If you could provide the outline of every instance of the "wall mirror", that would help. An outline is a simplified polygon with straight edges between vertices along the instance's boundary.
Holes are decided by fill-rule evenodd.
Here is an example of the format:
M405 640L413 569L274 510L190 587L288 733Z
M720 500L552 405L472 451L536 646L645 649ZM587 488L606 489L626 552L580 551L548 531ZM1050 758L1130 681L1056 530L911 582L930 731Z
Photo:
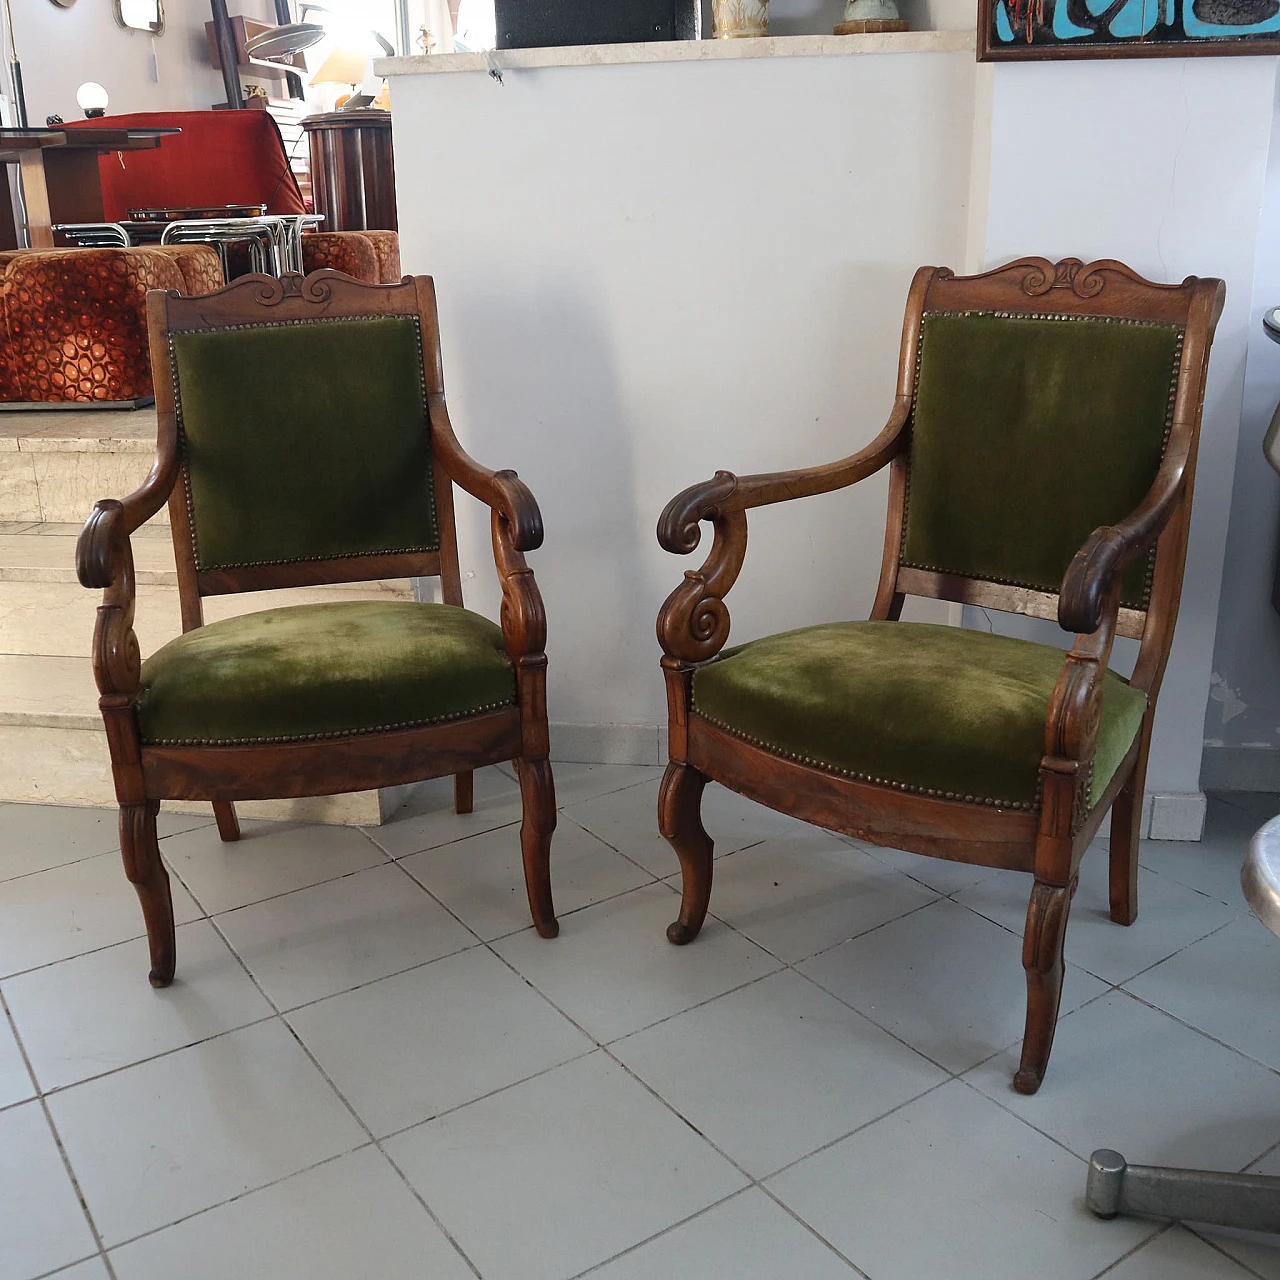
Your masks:
M114 8L116 19L121 26L160 35L164 28L163 0L114 0Z

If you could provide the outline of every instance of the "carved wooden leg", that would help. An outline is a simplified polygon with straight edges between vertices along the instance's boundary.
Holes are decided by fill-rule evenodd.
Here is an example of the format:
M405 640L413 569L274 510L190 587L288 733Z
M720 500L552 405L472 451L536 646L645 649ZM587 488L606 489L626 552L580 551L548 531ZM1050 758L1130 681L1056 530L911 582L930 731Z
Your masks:
M150 801L141 805L121 806L119 825L121 850L127 877L134 885L142 906L150 946L151 968L149 978L153 987L167 987L173 979L176 961L174 921L169 879L160 857L156 829L159 801Z
M455 813L460 814L470 814L473 810L474 791L473 784L474 776L471 770L454 775Z
M1074 878L1069 886L1056 886L1037 880L1033 887L1029 905L1023 951L1023 962L1027 980L1028 1006L1020 1067L1015 1076L1013 1087L1022 1094L1035 1094L1042 1082L1052 1048L1063 983L1063 948L1070 904L1076 885Z
M227 801L214 801L212 804L220 837L223 842L234 842L239 840L241 834L238 820L233 802Z
M527 892L532 917L538 933L546 939L558 936L559 926L554 913L550 874L550 847L556 823L556 812L554 784L549 761L545 757L537 760L520 759L516 762L522 797L523 818L521 828L521 843Z
M682 872L682 896L679 918L667 928L667 938L673 944L684 945L692 941L701 929L708 907L712 884L713 864L713 842L703 827L700 814L701 797L708 778L692 766L672 760L668 765L661 786L658 810L659 828L678 856Z
M1110 917L1116 923L1130 925L1136 920L1138 912L1137 884L1142 812L1149 743L1149 725L1144 724L1141 747L1130 776L1113 803L1110 828L1109 881Z

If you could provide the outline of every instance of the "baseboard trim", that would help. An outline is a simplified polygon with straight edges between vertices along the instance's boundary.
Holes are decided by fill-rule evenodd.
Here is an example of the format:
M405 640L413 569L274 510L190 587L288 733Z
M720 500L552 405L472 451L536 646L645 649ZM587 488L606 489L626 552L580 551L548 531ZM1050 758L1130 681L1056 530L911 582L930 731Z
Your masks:
M635 724L584 724L553 722L549 724L550 736L550 757L553 762L611 764L651 766L665 765L667 758L667 726Z
M1201 786L1207 790L1280 792L1280 748L1261 744L1248 746L1207 743L1202 753Z

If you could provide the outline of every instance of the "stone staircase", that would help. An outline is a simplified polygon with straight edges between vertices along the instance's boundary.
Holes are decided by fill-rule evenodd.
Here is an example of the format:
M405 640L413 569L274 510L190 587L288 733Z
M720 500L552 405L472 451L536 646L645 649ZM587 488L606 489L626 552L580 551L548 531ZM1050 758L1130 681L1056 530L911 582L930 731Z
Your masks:
M89 654L95 614L102 593L83 589L76 580L73 552L81 524L98 498L124 496L144 479L154 455L155 419L153 410L124 413L44 411L0 413L0 800L93 806L113 806L115 798ZM164 510L132 538L137 580L136 630L144 656L181 633L176 573L166 514ZM301 818L339 823L377 824L403 800L404 788L302 800L246 803L238 806L244 816ZM206 622L286 604L338 599L413 598L408 580L211 597L205 601ZM174 803L165 808L200 812L202 804Z

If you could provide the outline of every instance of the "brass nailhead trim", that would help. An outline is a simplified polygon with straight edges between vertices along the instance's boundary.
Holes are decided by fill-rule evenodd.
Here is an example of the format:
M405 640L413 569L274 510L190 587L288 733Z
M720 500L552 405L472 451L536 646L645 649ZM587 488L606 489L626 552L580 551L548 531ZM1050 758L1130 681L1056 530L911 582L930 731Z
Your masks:
M841 768L825 761L778 749L775 745L741 731L717 718L708 715L698 708L695 695L693 710L705 721L730 735L767 751L773 755L851 779L907 793L996 808L1032 812L1040 807L1040 786L1038 781L1036 797L1033 802L1018 802L917 786L899 781Z
M469 710L432 718L372 726L368 728L290 736L224 739L143 739L143 746L242 746L265 745L328 740L424 727L466 719L489 711L516 706L514 697L509 700L485 704Z
M358 558L366 556L392 555L440 551L439 537L434 546L428 546L341 553L206 566L201 563L187 457L188 453L173 332L168 335L168 350L175 404L175 415L193 557L198 573ZM209 333L355 322L388 317L330 316L277 321L249 322L180 331L186 333ZM428 451L434 477L435 465L431 447L429 414L427 410L428 396L423 365L420 360L418 371L425 421ZM428 486L431 521L439 534L434 482ZM409 316L418 337L419 350L422 345L421 321L418 315Z
M1171 323L1133 318L1066 314L971 310L961 311L934 310L923 313L921 335L917 350L912 402L913 412L917 396L924 345L924 321L933 316L991 316L1001 319L1088 321L1111 324L1164 327L1175 329L1177 336L1172 377L1161 450L1162 458L1171 433L1185 334L1183 327ZM910 561L900 557L899 566L940 573L1057 595L1061 584L1057 588L1021 581L963 572L956 569ZM1145 612L1149 605L1154 574L1155 546L1147 551L1140 610ZM905 543L910 508L911 468L908 460L904 484L904 507L900 540Z

